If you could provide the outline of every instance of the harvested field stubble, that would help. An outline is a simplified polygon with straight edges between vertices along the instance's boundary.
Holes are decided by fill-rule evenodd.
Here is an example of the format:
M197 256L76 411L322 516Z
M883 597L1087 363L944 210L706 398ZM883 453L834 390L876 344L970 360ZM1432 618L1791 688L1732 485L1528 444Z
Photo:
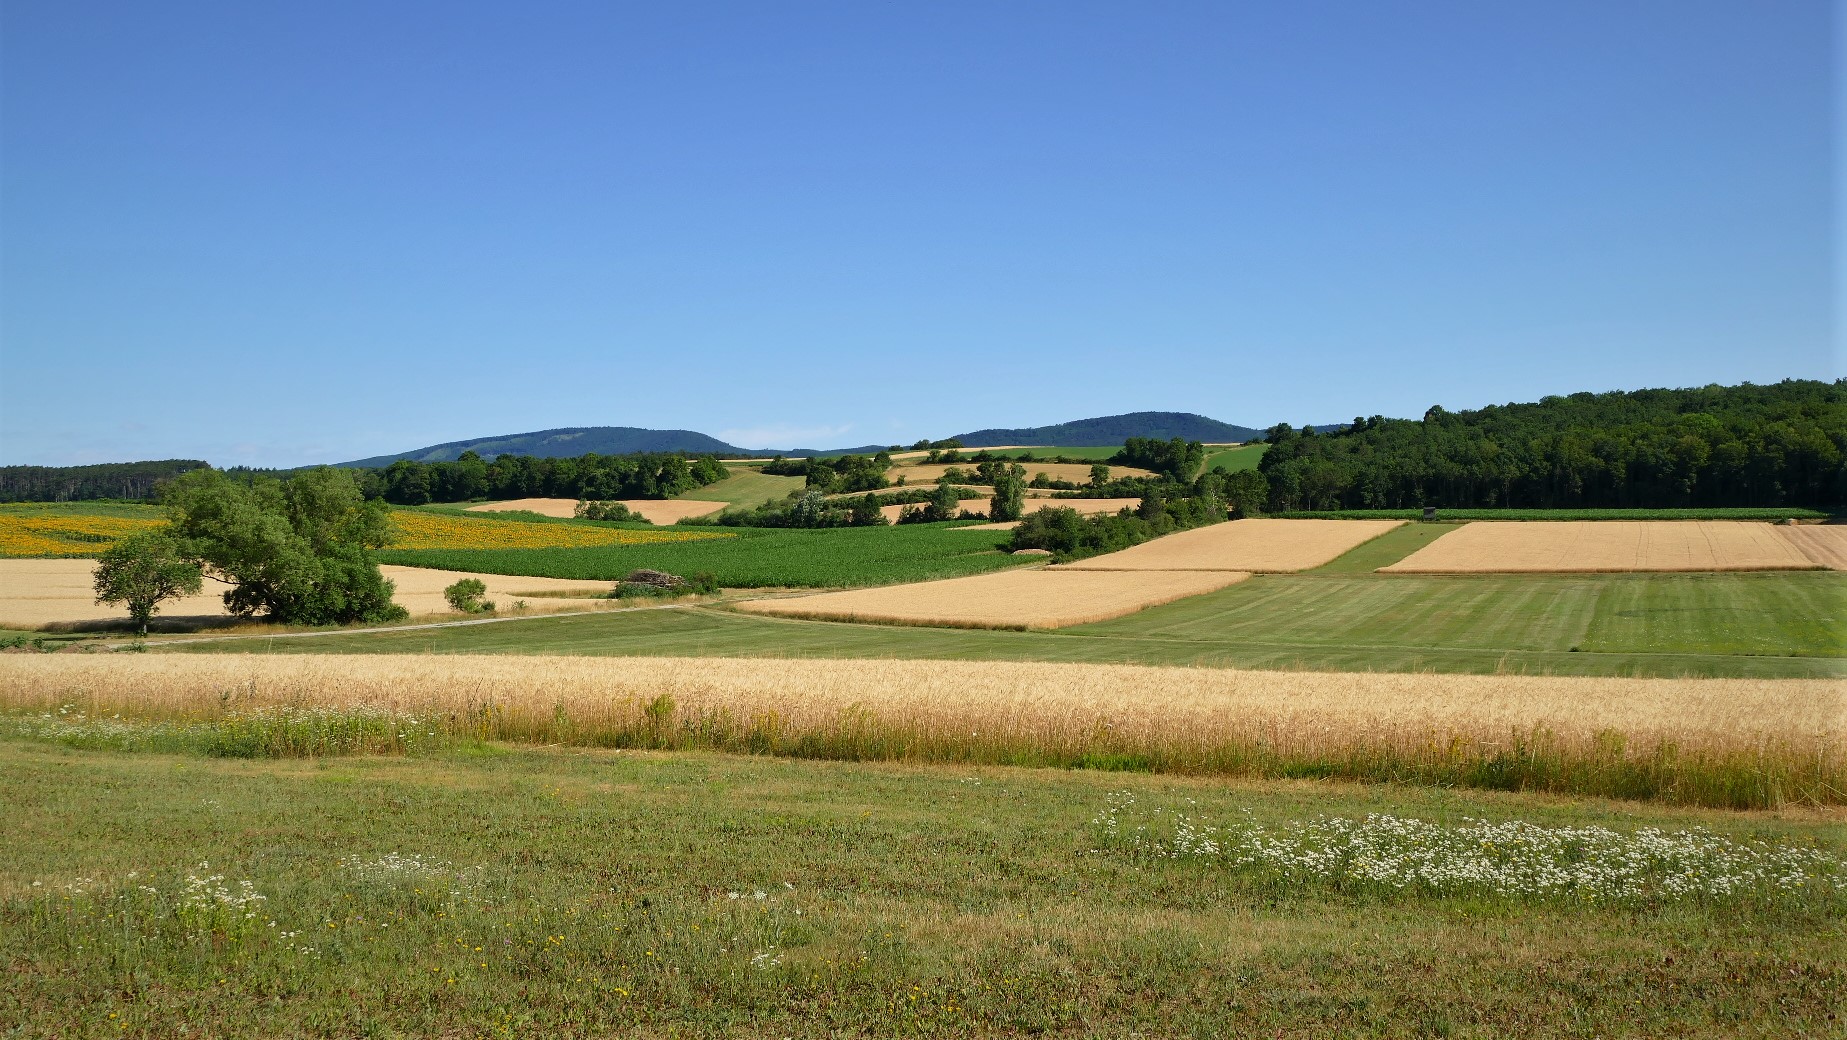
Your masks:
M401 509L393 511L391 519L399 530L399 537L386 548L404 550L540 549L643 545L732 537L729 533L604 527L587 524L559 524L496 519L488 517L474 518Z
M0 626L34 629L46 626L92 627L102 622L128 622L125 608L94 603L94 561L82 559L47 559L39 560L0 560ZM488 597L502 611L544 612L597 609L615 602L576 597L609 591L612 583L565 579L523 577L387 565L380 567L384 577L394 583L393 601L415 616L453 614L442 590L462 578L475 578L485 583ZM227 585L206 579L200 594L163 602L155 619L157 627L188 626L202 619L227 618L222 597ZM516 608L515 600L525 600L525 606Z
M1847 570L1847 525L1784 525L1776 528L1779 534L1813 563L1832 570Z
M1087 570L1295 572L1323 565L1357 546L1402 525L1403 521L1365 521L1242 519L1170 534L1123 550L1065 565L1066 569Z
M1485 522L1468 523L1398 562L1380 569L1382 573L1559 573L1789 570L1818 569L1818 565L1776 528L1766 523L1727 521L1621 521Z
M620 500L622 505L654 524L672 524L683 518L706 515L726 508L727 502L684 499L666 500ZM555 518L569 519L575 516L577 500L561 498L530 498L479 504L466 507L468 512L507 512L524 511Z
M1342 778L1640 798L1735 808L1847 803L1843 689L1826 680L1636 679L1247 671L1102 665L928 661L826 661L692 658L610 659L473 656L25 656L0 657L0 710L50 715L67 705L90 716L209 727L233 714L241 727L276 707L402 713L436 737L609 747L696 748L820 758L1123 768L1203 774ZM372 750L401 750L387 725Z
M782 599L746 601L738 609L756 613L835 620L976 628L1049 629L1106 620L1172 601L1220 589L1250 576L1231 572L1169 572L1150 574L1126 572L1081 572L1035 569Z

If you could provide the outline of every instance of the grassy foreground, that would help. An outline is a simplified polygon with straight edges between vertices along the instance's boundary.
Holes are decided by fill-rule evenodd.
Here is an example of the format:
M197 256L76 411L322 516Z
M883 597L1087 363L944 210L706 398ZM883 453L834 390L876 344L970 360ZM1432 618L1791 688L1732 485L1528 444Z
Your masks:
M375 634L164 644L162 650L211 652L370 653L509 653L1075 661L1348 671L1414 671L1630 676L1847 677L1847 576L1823 572L1534 576L1382 576L1340 572L1345 556L1319 573L1259 576L1229 588L1114 620L1052 632L1003 632L844 624L700 609L638 612ZM1385 535L1375 542L1417 537L1419 527ZM1395 541L1379 552L1410 551ZM1374 551L1372 542L1347 556Z
M1709 827L1721 839L1764 838L1838 859L1844 852L1839 821L1821 816L1729 815L1438 791L1287 783L1230 785L1078 772L850 765L687 754L470 750L426 758L239 761L85 752L0 740L0 814L12 839L0 846L0 1018L18 1036L460 1036L1127 1036L1776 1036L1837 1034L1847 968L1839 892L1825 879L1781 895L1599 902L1285 884L1202 857L1138 856L1107 840L1095 822L1115 800L1280 828L1294 821L1385 813L1459 827L1466 818L1614 829Z

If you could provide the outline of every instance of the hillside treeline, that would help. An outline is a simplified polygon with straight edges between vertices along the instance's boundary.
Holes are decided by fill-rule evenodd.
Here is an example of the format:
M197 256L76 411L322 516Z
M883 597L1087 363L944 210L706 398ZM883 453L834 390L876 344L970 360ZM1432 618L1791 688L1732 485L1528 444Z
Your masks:
M0 467L0 502L55 502L112 499L145 499L153 497L156 484L188 471L209 468L208 463L196 460L166 460L65 467L49 467L24 465Z
M1580 394L1452 413L1434 406L1419 420L1363 418L1335 434L1275 426L1259 468L1269 483L1270 506L1275 510L1443 507L1517 508L1838 507L1847 504L1847 382L1788 380L1776 384Z
M586 455L569 459L502 455L489 462L469 451L453 462L398 461L383 469L360 471L359 483L366 496L401 505L546 497L604 500L669 498L724 479L728 472L716 457L650 453L613 456Z

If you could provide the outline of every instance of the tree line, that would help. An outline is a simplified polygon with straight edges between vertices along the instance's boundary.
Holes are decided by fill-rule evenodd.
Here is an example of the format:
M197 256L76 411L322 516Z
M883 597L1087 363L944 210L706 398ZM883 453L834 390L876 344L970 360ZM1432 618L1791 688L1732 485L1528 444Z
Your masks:
M20 465L0 467L0 502L55 502L115 499L143 500L154 497L157 484L189 471L210 468L208 463L196 460L164 460L62 467Z
M502 500L536 497L551 497L601 501L669 498L724 479L729 473L714 455L690 457L676 453L643 453L615 456L588 454L564 459L502 454L489 463L470 450L452 462L421 462L400 460L383 469L359 471L359 485L366 496L405 506L487 499Z
M1272 428L1259 470L1269 483L1269 506L1274 510L1444 507L1455 508L1646 508L1799 506L1826 509L1847 506L1847 381L1787 380L1779 383L1548 396L1537 402L1452 412L1433 406L1418 420L1359 418L1340 432L1296 431L1285 424Z

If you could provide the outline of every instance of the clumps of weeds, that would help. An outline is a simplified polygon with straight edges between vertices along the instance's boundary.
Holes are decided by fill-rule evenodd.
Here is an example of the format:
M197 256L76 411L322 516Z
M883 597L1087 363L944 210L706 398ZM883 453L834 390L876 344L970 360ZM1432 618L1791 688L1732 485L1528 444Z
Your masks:
M673 598L690 595L710 595L719 591L718 579L711 572L698 572L690 578L655 570L639 569L630 573L608 594L608 598L617 599L648 598Z

